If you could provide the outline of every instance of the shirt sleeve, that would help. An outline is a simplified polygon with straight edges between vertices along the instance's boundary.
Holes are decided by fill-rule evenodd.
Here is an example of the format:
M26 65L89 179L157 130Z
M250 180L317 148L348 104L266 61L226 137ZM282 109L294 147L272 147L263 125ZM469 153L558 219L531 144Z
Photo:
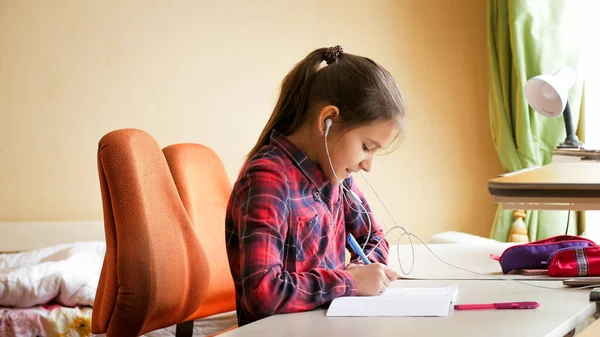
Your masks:
M362 202L362 206L350 202L351 206L344 202L344 213L346 225L346 231L352 234L362 248L365 244L367 237L369 237L364 250L370 261L387 264L389 245L384 236L383 230L380 224L375 220L370 207L361 191L357 187L352 177L344 181L345 186L356 194ZM360 263L362 262L358 255L354 252L348 244L346 244L347 249L351 252L351 263ZM369 220L371 225L369 236ZM381 241L380 245L376 245Z
M285 271L283 267L286 234L289 226L288 185L284 174L275 164L270 167L263 164L255 168L249 167L234 188L231 211L232 221L237 230L238 239L238 247L227 247L236 251L239 262L239 272L233 272L236 283L241 284L242 293L237 295L243 310L256 318L260 318L275 314L311 310L340 296L352 296L356 294L356 282L346 270L332 270L316 268L302 273Z

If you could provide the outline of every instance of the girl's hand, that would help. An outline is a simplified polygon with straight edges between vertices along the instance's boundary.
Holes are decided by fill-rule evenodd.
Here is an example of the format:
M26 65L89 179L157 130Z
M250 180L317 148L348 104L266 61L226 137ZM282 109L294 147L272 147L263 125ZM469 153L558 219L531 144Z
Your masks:
M366 265L350 264L346 269L353 277L357 285L357 296L374 296L380 293L383 293L392 281L397 279L397 273L392 269L380 263L373 263Z

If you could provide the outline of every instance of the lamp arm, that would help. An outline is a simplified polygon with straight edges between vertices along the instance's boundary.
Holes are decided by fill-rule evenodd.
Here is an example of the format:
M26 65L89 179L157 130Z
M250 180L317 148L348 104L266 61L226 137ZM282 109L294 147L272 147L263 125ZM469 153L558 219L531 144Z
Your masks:
M569 102L568 99L563 113L567 138L569 140L573 140L573 136L575 135L574 129L572 121L571 111Z

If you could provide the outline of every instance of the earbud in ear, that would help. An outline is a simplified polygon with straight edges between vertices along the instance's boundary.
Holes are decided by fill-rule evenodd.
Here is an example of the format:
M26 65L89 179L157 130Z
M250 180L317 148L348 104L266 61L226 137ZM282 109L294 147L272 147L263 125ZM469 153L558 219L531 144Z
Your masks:
M332 124L332 120L330 119L326 119L325 122L326 129L325 130L324 136L327 137L329 132L329 130Z

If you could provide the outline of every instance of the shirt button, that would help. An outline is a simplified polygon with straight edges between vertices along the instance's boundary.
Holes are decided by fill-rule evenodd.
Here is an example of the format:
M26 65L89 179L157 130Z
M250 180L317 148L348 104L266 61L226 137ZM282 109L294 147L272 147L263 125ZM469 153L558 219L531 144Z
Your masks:
M331 222L330 221L329 226L332 230L334 227L334 226L333 222Z
M314 199L318 201L320 200L320 195L318 191L315 191L313 194Z

